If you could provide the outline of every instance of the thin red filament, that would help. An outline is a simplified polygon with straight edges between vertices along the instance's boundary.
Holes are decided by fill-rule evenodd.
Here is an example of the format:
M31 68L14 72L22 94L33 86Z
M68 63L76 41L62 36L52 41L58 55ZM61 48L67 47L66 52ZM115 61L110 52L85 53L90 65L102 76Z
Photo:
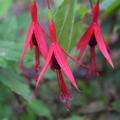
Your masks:
M95 47L96 46L90 46L90 68L86 77L87 80L90 76L94 75L97 76L99 76L99 73L97 69L96 61L94 60L96 60Z
M60 94L60 98L61 100L66 102L66 109L69 110L70 110L70 107L69 102L72 97L72 95L70 93L69 89L67 87L63 78L61 70L57 70L56 73L57 71L57 75L59 84Z
M40 57L39 50L38 46L35 46L35 62L34 69L37 73L38 71L38 70L40 66Z

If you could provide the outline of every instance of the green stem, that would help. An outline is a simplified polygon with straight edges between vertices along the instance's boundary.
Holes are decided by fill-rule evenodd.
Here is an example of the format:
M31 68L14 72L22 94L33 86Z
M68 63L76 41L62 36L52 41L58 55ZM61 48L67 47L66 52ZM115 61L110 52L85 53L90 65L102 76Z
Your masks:
M90 5L93 10L93 5L92 0L89 0Z
M100 2L100 0L98 0L97 4L101 3Z
M51 9L50 2L49 0L46 0L48 8L49 9Z
M50 2L51 1L47 0L46 1L48 8L48 19L51 20L53 19L53 14L51 9Z
M37 0L32 0L32 3L35 3L36 1Z
M48 19L51 20L53 19L53 14L51 10L49 8L48 13Z

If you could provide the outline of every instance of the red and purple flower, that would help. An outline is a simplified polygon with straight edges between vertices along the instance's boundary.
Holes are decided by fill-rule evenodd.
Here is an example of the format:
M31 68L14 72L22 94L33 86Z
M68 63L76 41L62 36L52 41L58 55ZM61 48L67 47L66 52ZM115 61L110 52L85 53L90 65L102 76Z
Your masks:
M81 38L77 44L77 50L80 50L80 52L78 56L78 60L80 60L83 55L85 50L87 47L88 44L90 47L90 68L88 72L87 79L92 75L97 75L98 77L99 73L100 72L98 72L95 60L95 46L98 45L98 47L101 52L108 62L112 67L113 69L114 67L113 63L108 52L108 48L109 48L105 42L101 31L100 26L98 22L99 13L100 13L99 5L98 3L94 6L93 11L93 19L87 30Z
M71 59L83 66L86 67L86 66L82 64L67 54L60 46L57 42L56 34L56 30L55 25L53 20L50 20L49 24L50 36L51 42L49 50L48 55L43 68L38 78L37 83L37 87L40 82L40 81L44 74L48 66L51 66L51 69L57 73L58 80L59 82L60 94L60 98L65 101L66 101L66 108L69 109L69 105L68 103L71 97L71 95L68 88L67 87L64 80L62 74L62 70L67 77L73 86L78 90L79 90L79 89L76 83L71 69L70 68L69 63L68 63L66 58L64 54L68 55Z
M20 60L19 66L21 66L24 56L29 45L30 45L30 49L32 50L34 46L35 48L35 61L34 70L37 71L38 71L38 70L40 66L40 59L39 61L40 53L41 53L45 60L48 52L48 50L45 37L44 38L44 33L45 33L41 26L40 25L38 21L37 14L37 7L35 2L34 1L31 5L30 10L32 21L29 28L27 35L25 45L24 43L24 48L23 48Z

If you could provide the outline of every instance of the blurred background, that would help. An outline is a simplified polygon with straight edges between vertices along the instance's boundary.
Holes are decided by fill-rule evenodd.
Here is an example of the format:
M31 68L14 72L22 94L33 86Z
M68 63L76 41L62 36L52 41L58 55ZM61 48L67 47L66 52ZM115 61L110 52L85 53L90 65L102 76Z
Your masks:
M106 61L98 49L97 48L96 59L100 75L98 78L94 76L87 80L85 78L88 70L77 65L72 61L68 59L72 69L78 85L81 90L80 93L75 90L66 79L67 86L68 86L73 97L70 102L71 110L69 111L66 110L65 105L59 98L59 91L57 79L56 74L51 71L47 70L42 81L37 89L35 87L35 80L39 74L33 70L34 60L34 51L28 51L25 56L24 61L24 66L20 69L18 68L18 64L23 46L24 44L28 28L31 20L29 12L30 0L0 0L0 120L114 120L120 120L120 46L120 0L101 0L100 6L101 12L99 23L100 23L103 34L106 41L109 45L112 51L111 56L115 65L115 69L113 70ZM75 58L77 57L78 53L75 52L75 46L79 39L83 34L91 21L91 10L90 5L88 0L51 0L52 8L54 15L54 20L56 24L57 30L57 36L58 40L61 45L69 54ZM48 16L46 4L45 0L37 0L39 19L41 25L45 30L48 34ZM82 61L84 64L89 65L89 49L87 49ZM41 57L42 62L41 63L41 69L43 65L43 61ZM93 0L93 4L97 2L97 0ZM49 45L49 39L48 42Z

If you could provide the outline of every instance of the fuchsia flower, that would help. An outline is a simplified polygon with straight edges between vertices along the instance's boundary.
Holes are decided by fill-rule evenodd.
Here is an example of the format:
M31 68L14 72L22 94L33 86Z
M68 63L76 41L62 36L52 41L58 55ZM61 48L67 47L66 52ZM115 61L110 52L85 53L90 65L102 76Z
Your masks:
M112 67L113 69L114 67L114 66L107 50L109 48L105 42L101 31L100 26L98 23L98 19L100 11L99 8L99 4L96 4L94 8L93 9L93 19L87 30L79 41L77 45L77 50L81 49L80 50L80 52L78 56L78 60L80 60L83 55L84 52L88 44L90 47L90 68L88 72L87 79L92 75L96 75L98 76L99 74L97 70L97 68L95 60L95 46L98 45L98 47L101 52L108 62Z
M47 56L48 51L46 43L46 38L45 40L44 33L45 33L41 26L40 25L38 21L37 14L37 7L35 2L34 1L31 5L30 10L32 21L30 25L26 39L26 41L24 45L24 48L23 48L21 56L19 65L21 66L24 56L29 45L30 45L30 49L32 50L34 46L35 48L35 61L34 70L37 71L38 71L40 64L39 56L40 54L41 53L45 60L46 58L46 54Z
M71 59L83 66L86 67L86 66L80 63L76 60L67 54L60 46L57 42L56 37L56 30L54 22L51 20L49 23L50 36L51 42L50 47L46 61L42 70L38 78L37 83L37 87L40 82L40 81L44 74L48 66L52 64L51 68L57 73L58 80L59 82L60 94L60 98L65 101L66 101L66 108L69 109L69 105L68 103L71 97L71 95L65 83L62 75L62 71L63 71L69 80L76 89L79 90L79 89L76 83L72 72L69 66L69 62L68 64L66 57L65 58L64 54L68 55Z

